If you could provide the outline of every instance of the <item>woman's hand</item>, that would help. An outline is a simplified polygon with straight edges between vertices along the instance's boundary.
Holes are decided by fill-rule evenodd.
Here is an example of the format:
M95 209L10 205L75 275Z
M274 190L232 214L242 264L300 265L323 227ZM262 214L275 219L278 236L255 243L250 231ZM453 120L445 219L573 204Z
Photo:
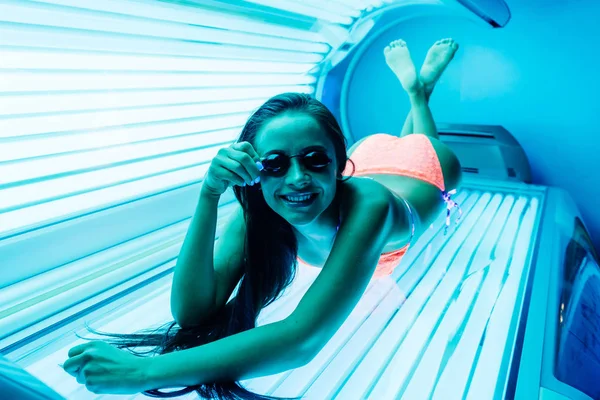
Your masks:
M97 394L133 394L152 389L147 377L152 358L146 357L139 357L101 341L93 341L70 348L68 355L69 359L63 364L63 369L71 375L77 378L77 382L85 385L90 392Z
M211 195L218 196L222 195L231 184L240 186L251 185L259 182L259 171L263 168L259 161L259 157L252 145L247 142L234 143L234 144L227 148L223 148L219 150L218 154L214 157L204 178L202 190L208 191Z

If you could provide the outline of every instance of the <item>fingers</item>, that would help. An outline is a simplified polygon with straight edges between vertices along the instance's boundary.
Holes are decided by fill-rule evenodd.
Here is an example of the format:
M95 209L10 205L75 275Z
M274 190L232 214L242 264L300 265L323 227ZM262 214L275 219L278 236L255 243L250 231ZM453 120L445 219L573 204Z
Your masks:
M253 146L248 142L240 142L233 145L238 147L240 151L243 151L250 155L250 156L255 162L259 161L259 157Z
M70 358L64 363L63 368L66 372L75 377L78 373L78 371L82 369L86 362L90 360L89 354L85 353L78 355Z
M232 157L220 160L221 168L225 171L227 175L225 179L236 185L240 186L244 186L253 180L244 167L242 163Z
M262 166L259 161L259 157L252 145L247 142L240 142L232 146L229 153L230 158L238 162L240 166L229 164L227 167L237 173L243 179L246 184L251 185L259 181L260 175L260 170Z
M225 191L230 184L240 186L253 185L260 180L260 171L262 167L257 153L251 144L247 142L239 142L225 148L221 148L218 152L217 156L212 160L204 180L203 187L212 188L216 193L221 194Z
M88 342L72 347L69 351L67 356L72 357L80 354L88 348L92 347L94 342Z

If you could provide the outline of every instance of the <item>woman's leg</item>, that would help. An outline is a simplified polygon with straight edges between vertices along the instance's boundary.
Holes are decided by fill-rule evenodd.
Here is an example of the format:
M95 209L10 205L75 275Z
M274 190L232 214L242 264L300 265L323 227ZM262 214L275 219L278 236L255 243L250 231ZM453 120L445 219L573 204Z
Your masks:
M384 52L387 64L397 76L408 95L412 106L411 112L414 126L414 133L419 133L427 135L438 157L442 171L446 192L454 189L460 184L461 176L461 168L458 159L449 147L439 140L434 121L427 103L428 98L436 81L456 50L457 46L451 39L439 41L430 50L426 62L421 70L424 80L428 83L429 89L418 76L408 50L404 41L400 40L395 41L385 48ZM436 207L444 204L440 195L438 187L406 174L406 176L389 174L372 174L367 175L377 180L404 198L420 210L428 210L418 214L425 217ZM353 144L348 151L349 157L362 142L372 137L368 136ZM448 57L448 50L442 53L438 50L452 48ZM421 164L412 167L416 169L422 168ZM434 203L420 204L424 201L430 201ZM444 55L439 62L439 54ZM429 190L428 194L422 190ZM438 59L437 63L431 60ZM427 218L422 218L424 222Z
M443 39L436 42L429 50L419 75L419 79L423 84L425 92L425 96L427 104L434 88L439 79L447 66L453 58L458 48L458 44L451 39ZM419 132L414 129L412 113L412 108L409 112L400 135L401 137L412 133Z
M411 105L413 124L413 133L421 133L431 138L439 139L436 126L430 109L426 97L424 89L409 93L409 97Z
M409 111L401 132L400 137L402 137L406 135L414 133L412 114L412 107ZM427 103L429 103L429 99L433 88L428 92L426 89L426 99Z
M428 95L453 56L458 46L452 39L444 39L435 43L430 50L421 71L422 77L418 76L405 41L399 40L395 41L385 48L384 53L388 65L396 75L410 99L413 129L412 133L418 133L427 135L438 157L444 178L445 190L449 191L455 188L460 184L461 176L460 164L456 156L439 138L434 120L428 105ZM409 185L400 178L389 177L389 187L414 204L421 210L428 210L419 214L425 222L430 213L436 214L437 212L431 204L418 205L417 202L430 198L417 190L413 190L414 196L404 191ZM434 205L442 205L443 201L440 196L434 196L432 200ZM427 184L417 183L425 188ZM393 182L395 178L399 182ZM434 192L440 189L433 189Z
M437 130L426 100L424 84L420 81L406 44L403 40L396 40L384 49L384 54L388 65L399 79L402 86L409 96L411 107L412 120L414 132L418 132L437 139Z

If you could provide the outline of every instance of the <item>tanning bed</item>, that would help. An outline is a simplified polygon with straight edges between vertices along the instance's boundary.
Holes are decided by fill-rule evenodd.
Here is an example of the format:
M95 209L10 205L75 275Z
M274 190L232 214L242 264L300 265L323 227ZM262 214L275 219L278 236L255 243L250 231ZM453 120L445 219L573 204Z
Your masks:
M94 338L83 329L86 323L101 331L129 333L171 321L169 297L173 268L194 208L208 160L222 147L234 140L250 112L270 96L283 91L322 92L315 74L325 73L343 60L379 22L433 13L473 16L483 25L502 28L511 18L502 0L433 0L324 2L299 8L290 1L268 0L218 3L206 0L148 2L63 0L4 1L0 7L0 246L0 399L93 399L99 397L87 391L59 367L70 348L81 342L75 334ZM279 396L303 396L308 399L417 399L421 398L518 399L600 399L597 298L600 291L598 260L575 202L562 189L532 185L523 150L502 127L439 125L441 138L460 156L466 181L456 198L466 215L445 237L441 218L414 245L391 277L371 282L360 303L334 337L310 364L298 370L242 382L257 392ZM279 300L260 314L259 325L288 316L319 271L301 267L293 284ZM235 200L230 192L221 199L217 236Z
M444 215L431 225L408 252L391 276L373 280L353 312L322 351L306 367L242 382L252 391L275 396L302 396L308 399L493 399L514 398L591 399L600 396L597 383L599 350L594 341L600 321L595 306L600 290L598 260L574 202L563 190L524 183L530 175L523 151L502 127L440 124L440 137L457 152L465 170L465 182L455 198L464 211L462 220L443 235ZM0 241L0 259L6 260L28 251L43 255L67 252L78 237L99 238L120 221L133 221L118 231L131 238L2 288L0 333L5 375L28 376L21 381L26 394L33 382L67 399L95 398L57 365L67 359L67 349L84 342L75 335L95 338L83 328L86 323L99 331L129 333L171 322L169 299L173 269L199 190L199 184L151 196L135 204L124 204L71 219ZM281 298L260 313L258 325L283 319L290 314L320 270L301 265L294 281ZM160 226L160 221L147 222L141 216L171 210L173 223ZM217 236L234 201L230 192L222 198ZM483 152L498 155L483 161L472 155Z

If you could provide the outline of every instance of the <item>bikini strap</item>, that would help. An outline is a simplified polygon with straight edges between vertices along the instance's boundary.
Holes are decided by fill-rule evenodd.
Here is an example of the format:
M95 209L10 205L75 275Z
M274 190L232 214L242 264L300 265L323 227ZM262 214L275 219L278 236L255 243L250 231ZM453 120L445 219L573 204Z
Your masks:
M454 189L449 192L446 191L442 191L442 197L447 205L445 229L444 230L444 235L446 235L448 231L450 224L450 216L452 209L457 208L459 212L459 216L454 223L458 224L462 216L462 210L459 205L459 204L452 200L451 196L456 193L456 189Z
M408 244L410 245L415 235L415 215L410 205L403 197L399 196L396 196L401 199L405 205L410 217L411 223L411 236Z

